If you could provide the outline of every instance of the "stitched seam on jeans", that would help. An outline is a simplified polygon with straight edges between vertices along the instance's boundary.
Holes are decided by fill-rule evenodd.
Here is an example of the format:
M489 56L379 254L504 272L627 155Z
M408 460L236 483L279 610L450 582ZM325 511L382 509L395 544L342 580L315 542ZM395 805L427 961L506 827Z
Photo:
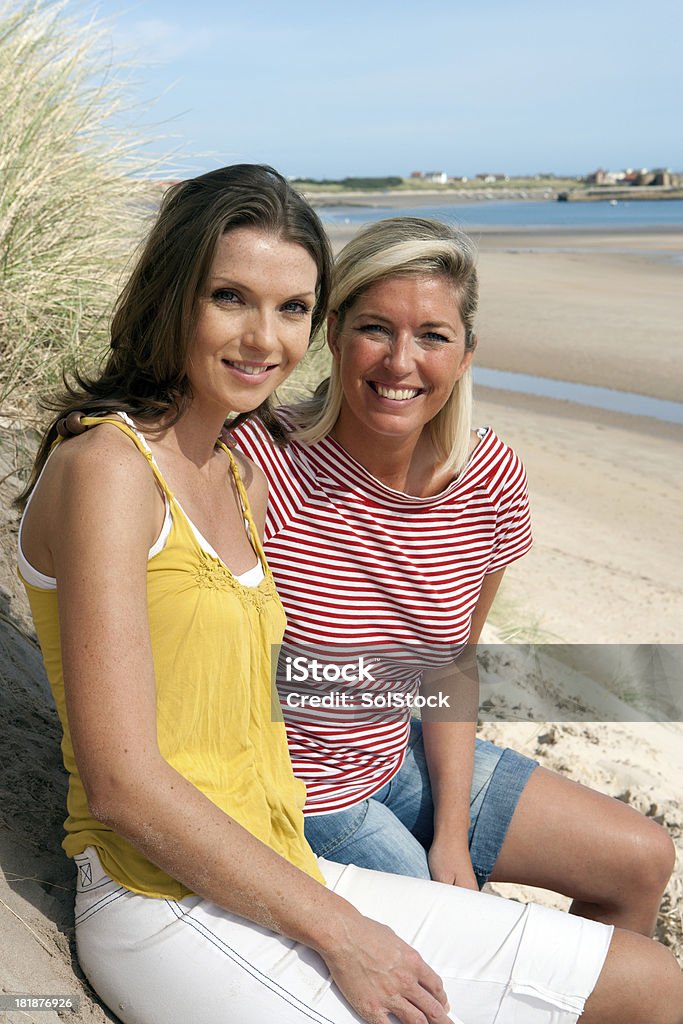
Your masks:
M369 809L369 800L364 801L365 807L365 811L362 815L359 821L352 826L347 827L346 831L341 834L334 837L317 855L323 857L325 857L337 850L341 845L358 832L362 826L367 816Z
M480 889L487 883L491 873L493 869L489 872L484 870L472 863L473 872L478 883Z
M227 958L231 960L253 978L287 1003L318 1024L334 1024L333 1020L319 1013L296 996L285 989L277 982L267 976L203 924L190 916L191 912L183 913L178 903L166 900L166 903L175 914L180 923L189 925L214 946Z
M423 735L421 727L420 730L410 730L409 734L410 738L405 749L405 754L413 751L413 749L423 743Z

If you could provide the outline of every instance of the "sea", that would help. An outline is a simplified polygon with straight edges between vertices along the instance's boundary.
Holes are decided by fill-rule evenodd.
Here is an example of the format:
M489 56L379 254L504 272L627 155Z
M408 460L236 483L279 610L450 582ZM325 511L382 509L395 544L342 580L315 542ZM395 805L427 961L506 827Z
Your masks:
M478 228L579 229L675 228L683 228L683 200L627 200L584 202L485 200L443 205L407 207L382 206L381 193L372 207L344 205L319 207L317 211L324 222L332 224L356 224L367 223L391 216L413 216L435 218L471 231Z
M394 216L413 216L434 218L461 228L476 236L477 229L514 229L540 231L615 230L615 252L619 252L618 233L634 229L683 230L683 200L627 200L587 202L481 200L467 203L415 207L365 206L325 206L317 210L324 223L359 225ZM480 386L537 395L562 401L683 424L683 403L660 400L642 395L521 374L474 367L474 382ZM683 252L668 251L665 258L683 264ZM570 245L571 250L580 250L580 243L575 236Z

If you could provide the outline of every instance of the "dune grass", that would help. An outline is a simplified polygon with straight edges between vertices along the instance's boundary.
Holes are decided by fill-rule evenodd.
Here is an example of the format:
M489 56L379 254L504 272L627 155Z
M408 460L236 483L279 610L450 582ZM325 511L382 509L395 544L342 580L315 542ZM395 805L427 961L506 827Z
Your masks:
M104 348L108 318L127 262L158 199L159 189L142 180L148 170L139 145L120 125L126 90L107 56L107 26L72 15L66 3L22 2L0 6L0 107L3 121L0 139L0 407L4 417L31 424L39 420L39 403L61 379L62 368L75 362L88 366Z
M322 334L311 345L304 358L291 375L277 390L276 399L276 404L291 404L310 397L319 383L329 375L331 356Z

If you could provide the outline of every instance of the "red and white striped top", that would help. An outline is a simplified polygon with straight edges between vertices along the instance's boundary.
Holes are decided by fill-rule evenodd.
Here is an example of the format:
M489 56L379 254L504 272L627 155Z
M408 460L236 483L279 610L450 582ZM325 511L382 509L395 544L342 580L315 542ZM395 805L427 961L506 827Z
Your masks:
M261 423L251 419L232 433L240 449L264 470L270 490L264 547L289 619L284 644L327 652L342 644L377 655L379 645L419 646L424 650L461 648L466 642L484 576L502 568L525 553L532 543L525 470L517 455L488 428L480 431L480 441L461 476L435 497L415 497L384 486L330 437L308 447L294 443L278 449ZM293 769L307 783L306 813L325 813L349 807L373 794L392 778L402 763L409 730L409 708L384 716L336 707L326 723L319 710L309 715L301 711L286 719ZM411 681L418 686L421 668L414 668Z

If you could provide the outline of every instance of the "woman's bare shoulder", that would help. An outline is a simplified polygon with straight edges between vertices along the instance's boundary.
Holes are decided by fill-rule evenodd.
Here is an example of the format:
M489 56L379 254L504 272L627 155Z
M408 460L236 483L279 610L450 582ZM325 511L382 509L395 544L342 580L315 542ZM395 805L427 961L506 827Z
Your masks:
M152 495L155 490L155 481L148 462L129 436L114 424L103 423L77 436L61 441L51 455L38 489L47 492L54 490L61 492L74 488L92 500L104 491L110 498L112 492L124 496L133 493L140 495L148 491Z
M111 534L110 524L117 521L116 535L121 537L127 529L133 546L151 546L159 531L163 508L156 493L156 484L149 465L129 437L113 425L103 424L80 435L61 441L50 456L25 512L22 529L22 546L29 563L48 576L57 576L57 555L72 537L98 536L101 530L105 538Z

